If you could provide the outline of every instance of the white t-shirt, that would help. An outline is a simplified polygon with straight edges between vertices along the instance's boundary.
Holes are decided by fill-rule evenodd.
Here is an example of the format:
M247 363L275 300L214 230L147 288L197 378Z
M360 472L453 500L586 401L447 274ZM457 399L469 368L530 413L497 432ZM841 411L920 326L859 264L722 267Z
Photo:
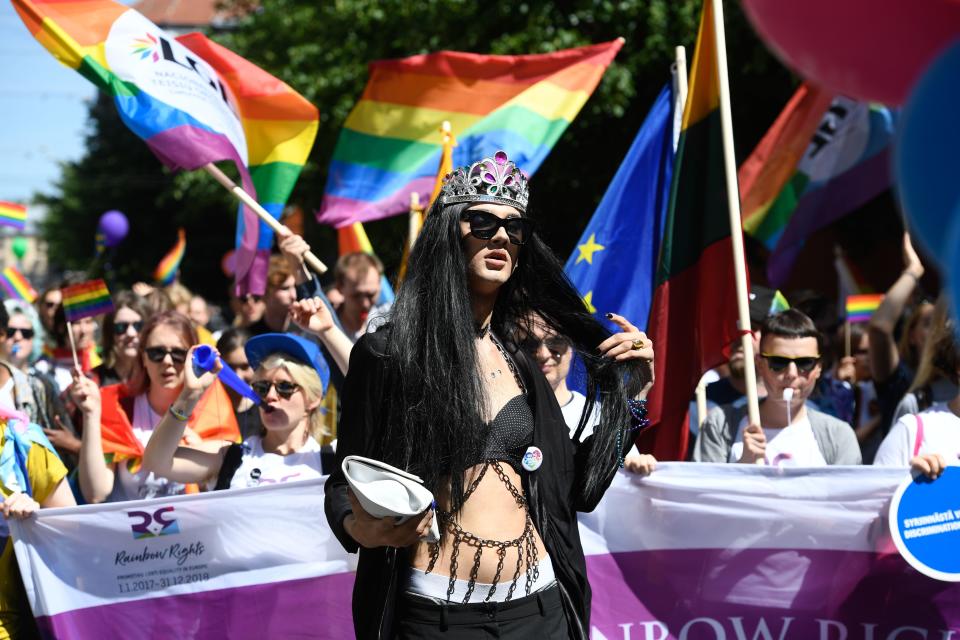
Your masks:
M16 410L14 394L14 380L12 376L0 387L0 406L13 410Z
M185 493L185 485L173 482L146 471L140 466L135 473L130 471L131 461L125 460L118 464L113 490L107 501L112 502L178 495ZM133 434L142 445L146 447L156 426L161 421L161 416L154 412L150 406L146 393L135 397L132 425Z
M243 454L240 465L234 473L229 488L234 489L318 478L322 477L321 454L321 447L313 437L308 437L307 441L301 449L285 456L273 453L264 453L260 436L251 436L243 444Z
M809 467L826 466L827 463L818 445L808 418L805 416L786 427L778 428L762 428L766 439L765 459L768 465L775 466ZM743 433L749 423L745 416L741 421L730 453L729 462L738 462L743 452Z
M570 390L571 398L561 408L564 419L569 429L571 439L576 431L582 414L585 408L586 400L584 395L576 391ZM593 412L584 429L581 435L581 441L591 435L595 426L600 422L600 410L599 405L595 404Z
M960 465L960 418L951 411L946 403L936 403L919 415L923 424L923 436L918 454L929 454L938 453L942 455L948 465ZM874 460L874 465L883 466L909 466L912 459L918 431L917 415L907 415L900 418L894 425L881 444Z

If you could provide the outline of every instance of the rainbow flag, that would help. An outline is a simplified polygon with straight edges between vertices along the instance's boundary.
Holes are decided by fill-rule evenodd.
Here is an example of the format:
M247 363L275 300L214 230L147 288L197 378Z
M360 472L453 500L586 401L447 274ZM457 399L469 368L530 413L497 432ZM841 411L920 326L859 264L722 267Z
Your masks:
M68 322L74 322L84 318L103 314L111 312L114 307L107 285L102 279L99 279L68 286L61 289L64 309Z
M0 225L14 228L18 230L23 230L26 224L27 210L25 206L6 201L0 201Z
M865 204L891 186L889 155L897 116L885 107L860 102L841 96L832 96L816 88L802 85L738 172L742 204L743 231L762 242L772 253L768 262L767 274L772 286L780 286L786 281L795 260L810 235Z
M851 323L868 322L883 300L884 294L859 294L846 297L846 322Z
M371 255L376 255L361 222L356 222L351 225L338 229L338 243L339 255L343 256L350 253L362 252ZM377 301L377 305L392 303L396 297L387 276L382 274L380 295Z
M3 269L0 273L0 285L9 299L20 299L32 304L36 299L38 294L19 270L16 267L10 266Z
M431 193L441 156L440 123L446 120L459 135L452 163L459 167L503 149L529 176L539 168L554 144L590 96L624 41L620 39L607 43L537 55L497 56L445 51L401 59L374 62L370 66L370 78L362 96L347 119L334 151L318 221L340 228L357 221L369 221L407 212L411 192L417 192L425 202Z
M153 276L155 281L162 286L167 286L171 284L175 281L180 265L185 254L186 244L186 236L184 228L179 228L177 241L170 251L161 259L154 272Z
M317 123L315 108L312 125L288 117L286 108L302 99L283 83L226 50L192 34L176 40L133 9L112 0L12 0L15 8L33 36L55 57L111 95L123 121L171 169L196 169L215 161L229 160L237 164L244 190L256 197L257 191L248 166L277 165L263 170L259 182L276 189L262 201L281 206L298 174L300 166L290 158L310 148ZM261 247L260 226L253 212L245 210L238 233L237 284L241 292L262 293L265 286L267 256ZM209 60L190 49L203 49ZM214 66L227 68L222 73Z

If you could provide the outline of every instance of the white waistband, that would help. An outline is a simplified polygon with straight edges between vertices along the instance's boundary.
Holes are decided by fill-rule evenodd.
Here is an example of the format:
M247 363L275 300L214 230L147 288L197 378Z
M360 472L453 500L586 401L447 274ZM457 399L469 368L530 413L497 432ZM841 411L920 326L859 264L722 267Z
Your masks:
M454 590L448 601L447 595L449 576L428 573L412 567L408 569L405 592L443 602L462 603L468 589L468 580L455 579ZM531 594L553 585L556 581L551 559L547 556L537 564L538 575L531 587ZM497 583L495 592L490 601L505 602L512 578L512 571L508 577ZM472 603L485 601L492 585L488 583L477 582L468 602ZM525 572L521 571L512 599L516 599L527 595L525 585Z

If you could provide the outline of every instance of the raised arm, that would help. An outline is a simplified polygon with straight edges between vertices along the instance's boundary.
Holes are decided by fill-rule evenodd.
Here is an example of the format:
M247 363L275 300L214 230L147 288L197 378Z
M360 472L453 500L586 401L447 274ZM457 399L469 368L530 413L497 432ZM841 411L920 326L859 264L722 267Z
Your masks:
M115 476L115 466L106 462L102 445L101 430L101 395L96 383L78 372L74 372L74 379L67 391L82 413L84 427L82 435L78 469L78 475L81 492L88 503L99 503L105 501L113 489Z
M337 366L345 376L348 372L350 356L353 344L343 331L337 326L329 309L319 297L295 301L291 306L289 310L290 317L300 328L318 337L333 358Z
M903 254L905 269L887 292L882 303L872 316L869 326L869 346L872 376L875 381L882 382L888 379L899 365L899 355L894 337L895 327L906 305L924 273L924 267L913 247L908 233L904 233L903 244Z

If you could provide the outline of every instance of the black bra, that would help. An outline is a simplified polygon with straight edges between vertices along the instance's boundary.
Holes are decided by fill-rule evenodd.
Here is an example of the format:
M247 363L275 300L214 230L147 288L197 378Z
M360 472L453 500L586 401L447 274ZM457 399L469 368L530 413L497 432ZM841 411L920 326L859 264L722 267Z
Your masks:
M493 420L486 425L486 442L482 453L471 460L469 466L480 464L488 460L499 460L509 463L518 474L522 473L521 460L528 446L532 445L534 428L534 417L524 394L518 394L505 403Z

